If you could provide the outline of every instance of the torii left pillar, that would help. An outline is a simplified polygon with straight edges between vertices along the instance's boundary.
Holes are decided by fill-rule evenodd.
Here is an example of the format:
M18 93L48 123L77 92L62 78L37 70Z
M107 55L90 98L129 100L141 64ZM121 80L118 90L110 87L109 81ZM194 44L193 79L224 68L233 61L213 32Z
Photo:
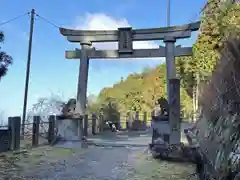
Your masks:
M166 53L166 60L167 80L167 91L169 106L169 119L170 133L170 137L169 141L171 145L179 145L181 140L181 132L180 111L180 80L176 78L175 56L175 52L174 52L176 48L175 46L176 38L171 36L167 36L163 39L166 45L165 49Z
M164 39L165 47L166 59L166 63L167 83L167 94L168 102L171 95L170 94L170 87L169 80L171 79L175 79L176 77L176 73L175 58L175 54L174 50L176 49L175 44L176 40L175 38L170 36L166 36Z
M78 134L80 137L80 138L84 135L86 135L82 133L85 132L83 129L86 129L87 124L83 123L86 112L87 94L88 75L89 63L89 58L87 52L91 47L91 42L80 42L82 51L80 59L79 74L78 79L77 98L76 107L75 112L79 114L80 114L81 119L79 122L78 130Z

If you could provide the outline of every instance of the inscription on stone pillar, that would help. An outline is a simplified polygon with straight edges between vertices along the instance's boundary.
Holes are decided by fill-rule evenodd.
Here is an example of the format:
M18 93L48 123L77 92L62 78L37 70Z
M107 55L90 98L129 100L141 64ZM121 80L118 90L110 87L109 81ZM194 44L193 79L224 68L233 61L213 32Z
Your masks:
M124 53L132 53L133 51L132 34L132 28L119 28L118 31L119 36L118 39L119 37L118 46L118 52L123 54Z

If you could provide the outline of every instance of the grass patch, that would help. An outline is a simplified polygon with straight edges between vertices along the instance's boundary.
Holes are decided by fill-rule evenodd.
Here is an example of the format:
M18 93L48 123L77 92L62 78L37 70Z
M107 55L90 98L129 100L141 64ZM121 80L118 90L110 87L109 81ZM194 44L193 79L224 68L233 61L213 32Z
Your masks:
M156 160L158 159L153 159L151 155L146 153L138 153L136 156L137 162L136 162L133 175L129 180L135 180L139 179L144 180L153 180L157 179L166 180L178 180L195 179L195 177L191 176L194 172L194 165L189 163L179 163L166 161Z
M42 147L38 147L30 149L24 149L17 151L10 151L5 153L1 153L0 156L0 177L10 177L17 176L22 172L26 172L43 165L44 164L53 164L58 162L58 161L68 157L75 153L77 153L83 151L82 149L68 149L56 147L46 146L40 146Z

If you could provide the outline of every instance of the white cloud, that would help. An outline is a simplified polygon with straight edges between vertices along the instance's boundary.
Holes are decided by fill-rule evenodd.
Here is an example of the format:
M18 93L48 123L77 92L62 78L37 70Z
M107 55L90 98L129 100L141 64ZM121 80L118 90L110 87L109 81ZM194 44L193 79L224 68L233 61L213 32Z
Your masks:
M92 14L88 13L86 15L82 17L78 17L76 21L75 26L76 29L91 30L116 30L120 27L131 27L131 26L125 18L121 19L118 19L110 16L104 13L96 13ZM157 43L152 42L148 41L139 41L137 42L133 42L133 48L136 49L146 49L157 48L159 47ZM92 45L98 49L117 49L117 43L96 43Z

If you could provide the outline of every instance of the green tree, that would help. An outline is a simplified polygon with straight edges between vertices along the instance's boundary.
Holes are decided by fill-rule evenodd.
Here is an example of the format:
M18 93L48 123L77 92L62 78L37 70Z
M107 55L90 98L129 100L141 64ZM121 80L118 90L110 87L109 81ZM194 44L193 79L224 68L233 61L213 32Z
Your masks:
M220 55L219 53L222 47L223 43L227 38L233 34L239 36L240 30L240 7L238 3L235 3L231 0L221 1L223 0L208 0L208 3L203 12L203 15L201 19L201 23L200 32L196 43L194 44L193 51L192 71L195 78L199 77L201 80L205 80L209 76L210 76L215 67L218 62Z
M2 77L6 75L7 71L8 71L9 65L11 65L13 61L11 56L9 56L6 52L2 51L1 52L2 47L0 45L0 81ZM4 36L3 32L0 32L0 43L3 43L4 41Z
M240 8L239 3L235 3L231 0L209 0L203 11L203 14L201 18L201 24L199 34L196 42L193 46L193 57L184 57L178 58L177 62L178 66L178 71L180 75L182 85L188 93L192 98L193 112L196 112L198 108L199 86L200 83L207 80L214 70L219 60L221 50L223 47L224 41L231 36L239 36L240 32Z

